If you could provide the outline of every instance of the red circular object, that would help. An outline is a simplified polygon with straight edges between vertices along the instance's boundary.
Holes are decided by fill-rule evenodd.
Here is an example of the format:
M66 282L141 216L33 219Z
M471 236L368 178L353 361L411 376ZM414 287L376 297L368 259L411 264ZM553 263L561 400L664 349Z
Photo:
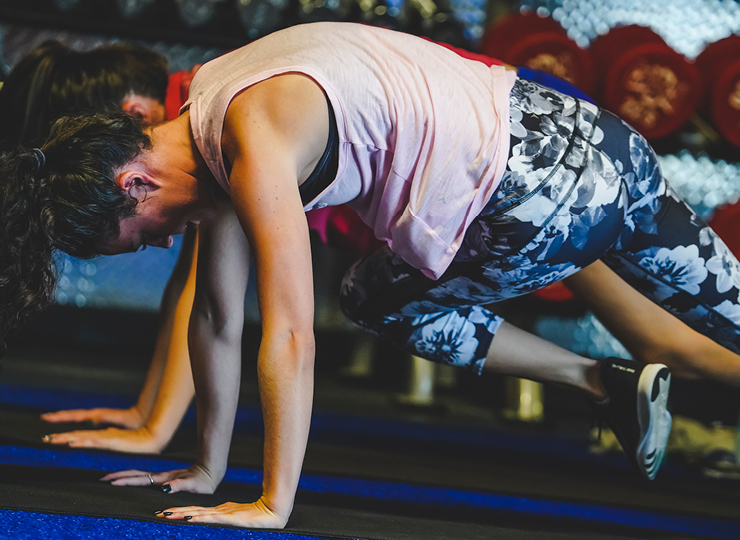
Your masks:
M589 52L591 56L596 74L597 84L595 91L597 99L602 100L605 87L605 81L610 67L632 48L643 44L652 43L666 45L663 39L650 28L636 25L630 25L612 28L607 34L600 36L593 40L589 48Z
M623 56L628 53L631 48L648 43L666 44L661 37L646 26L628 25L630 26L618 26L609 30L609 33L598 37L592 41L588 51L592 58L596 77L596 86L594 94L599 102L603 104L606 78L610 68Z
M720 71L729 63L740 58L740 36L733 35L713 43L706 47L696 59L695 64L706 81L714 81Z
M681 127L695 111L702 94L701 77L696 67L665 44L657 43L646 43L628 49L610 65L604 78L603 104L642 133L647 139L654 139L666 136Z
M709 102L709 107L714 124L720 132L731 144L740 147L740 58L736 60L722 69L712 85Z
M697 58L695 63L705 82L707 89L702 108L712 119L715 126L722 136L735 146L740 146L740 94L740 36L733 35L710 44Z
M740 36L733 35L713 43L706 47L696 59L695 64L702 76L705 86L705 95L700 106L702 110L707 111L712 115L712 99L713 89L722 72L728 65L733 63L740 58Z
M606 68L608 64L612 63L621 55L630 48L647 43L665 44L665 41L656 33L648 27L636 25L613 27L607 34L597 37L591 44L589 50L593 57L599 61L602 68Z
M533 292L532 295L542 300L557 302L562 302L571 301L575 298L573 293L561 282L557 282Z
M710 226L721 238L732 252L736 256L740 257L740 202L726 205L716 210L708 222Z
M586 93L591 93L594 78L592 62L588 52L581 48L565 34L557 32L542 32L524 37L511 45L501 59L505 62L519 66L524 66L545 72L574 84Z

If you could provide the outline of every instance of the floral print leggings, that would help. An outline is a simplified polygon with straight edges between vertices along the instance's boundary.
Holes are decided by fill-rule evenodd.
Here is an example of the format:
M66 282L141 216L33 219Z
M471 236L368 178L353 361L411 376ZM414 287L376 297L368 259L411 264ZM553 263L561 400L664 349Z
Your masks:
M519 78L510 94L511 136L510 154L506 174L489 202L470 227L452 264L439 280L430 280L386 247L363 258L348 271L341 288L341 308L351 320L416 355L447 364L466 367L479 374L494 335L503 320L483 306L525 294L561 280L600 259L643 294L697 330L736 352L740 352L740 264L716 234L677 197L660 173L655 154L644 138L615 116L593 105Z

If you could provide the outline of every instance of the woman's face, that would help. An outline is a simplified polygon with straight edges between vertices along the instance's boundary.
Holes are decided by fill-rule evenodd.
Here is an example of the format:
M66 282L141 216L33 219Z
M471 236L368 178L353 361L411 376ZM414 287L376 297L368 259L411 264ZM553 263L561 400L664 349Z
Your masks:
M188 223L193 217L184 209L179 210L171 209L164 205L153 196L137 204L135 214L122 220L120 224L120 235L115 239L107 242L101 249L101 254L108 255L138 251L149 246L168 248L173 246L173 236L184 232Z
M145 151L123 167L117 174L116 182L123 191L138 201L133 215L121 220L119 227L120 233L118 237L107 242L100 248L100 253L106 255L137 251L148 246L168 248L173 245L173 236L184 233L189 224L195 224L216 214L216 208L207 182L199 180L189 167L181 169L181 153L177 144L169 144L173 139L153 133L156 128L147 128L156 149L163 143L163 149ZM191 157L186 153L185 162L189 163ZM167 129L163 123L159 129Z
M120 224L120 235L115 239L108 241L101 249L101 254L108 255L137 251L148 246L170 248L173 244L173 236L184 233L188 225L196 225L202 220L214 216L216 211L207 192L201 192L200 182L195 186L199 191L193 193L188 190L163 186L153 191L147 191L139 185L139 192L129 191L130 195L139 200L134 215L124 218Z

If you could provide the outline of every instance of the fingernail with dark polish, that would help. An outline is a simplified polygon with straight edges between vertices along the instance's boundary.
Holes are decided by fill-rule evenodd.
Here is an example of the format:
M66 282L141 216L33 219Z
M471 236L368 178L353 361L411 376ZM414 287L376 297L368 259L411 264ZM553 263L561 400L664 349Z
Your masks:
M163 515L165 516L169 516L173 514L173 512L164 512Z
M187 521L187 520L191 520L193 516L185 516L183 519Z
M163 484L161 487L162 491L166 493L170 492L172 488L171 487L169 484Z
M154 511L155 516L157 514L162 514L163 512L163 510L156 510L158 511Z

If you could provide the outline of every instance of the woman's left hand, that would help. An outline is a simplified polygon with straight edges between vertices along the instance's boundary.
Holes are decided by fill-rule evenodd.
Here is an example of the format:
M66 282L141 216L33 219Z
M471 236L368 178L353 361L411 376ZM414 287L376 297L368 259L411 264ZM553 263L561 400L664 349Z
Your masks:
M161 486L162 490L168 493L174 493L182 491L205 494L212 494L220 483L221 477L216 478L204 467L194 463L190 468L157 473L149 473L144 471L134 470L121 471L107 474L100 480L109 482L113 485L124 486Z
M260 528L280 529L284 528L287 522L288 516L281 516L269 509L262 498L253 503L245 504L227 502L215 507L200 507L194 506L169 508L155 515L171 520L185 520L191 523L209 523L239 527Z
M128 409L100 408L65 410L46 413L41 415L41 419L47 422L54 423L74 422L79 423L89 421L96 425L110 425L128 429L137 429L145 425L145 420L141 413L137 407L132 407Z
M109 428L98 430L81 430L45 435L41 441L51 444L64 445L74 448L95 448L128 453L140 453L157 454L161 452L164 446L151 432L144 428L138 429L130 429Z

